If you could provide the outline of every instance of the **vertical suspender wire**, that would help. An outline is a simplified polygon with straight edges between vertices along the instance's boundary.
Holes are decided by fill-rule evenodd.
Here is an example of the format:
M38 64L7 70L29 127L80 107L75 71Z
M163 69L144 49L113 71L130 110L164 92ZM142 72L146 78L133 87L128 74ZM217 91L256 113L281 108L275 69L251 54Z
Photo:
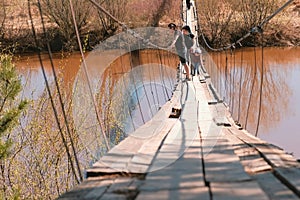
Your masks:
M217 81L215 86L217 89L218 93L222 96L221 91L222 93L221 88L221 77L220 79L221 75L222 66L221 63L221 55L219 52L217 55L217 62L216 60L218 70L217 73L217 78L216 82Z
M79 46L80 51L83 65L84 71L84 73L86 77L90 95L91 95L92 101L95 111L97 120L99 124L101 132L105 141L106 147L109 151L110 148L109 143L101 121L99 112L97 106L95 98L93 94L89 76L87 69L87 66L83 51L78 29L76 21L74 9L73 5L72 0L69 0L71 11L72 16L75 30L78 44Z
M154 104L154 105L156 109L157 111L158 109L157 105L159 105L158 102L156 103L155 95L153 91L152 80L152 72L150 71L153 71L153 67L152 65L147 67L148 69L148 70L150 81L150 88ZM150 64L149 60L152 60L150 59L149 58L149 54L152 55L152 50L150 49L147 50L147 55L148 61ZM153 82L154 84L156 83L154 82Z
M261 36L261 45L262 43L261 52L261 74L260 79L261 77L260 84L260 94L259 105L258 118L256 130L255 135L257 138L259 129L261 119L262 109L263 93L264 74L264 34L262 31Z
M169 57L168 52L161 50L160 49L160 53L164 55L164 59L163 60L164 66L168 66L169 67L169 61L170 57L169 59L168 55ZM164 75L165 73L168 80L170 88L174 87L173 86L173 82L170 76L169 69L168 71L166 67L163 67L164 73ZM169 99L170 99L170 98L168 95ZM166 57L167 55L167 59ZM168 64L166 64L167 62Z
M231 107L232 112L231 112L234 117L235 100L235 83L236 67L236 56L235 47L233 50L233 70L232 85L232 89L233 87L232 92L232 107L231 105L232 109Z
M180 88L180 105L182 109L183 107L183 87L184 87L182 78L183 76L183 66L181 62L179 62L178 69L179 76ZM185 21L184 16L184 8L183 10L184 2L182 1L181 0L182 4L182 9L181 11L182 15L182 19L183 23ZM178 56L178 53L177 54Z
M182 0L181 9L181 18L183 22L184 20L184 15L183 6L183 2Z
M188 16L188 8L186 3L185 16L186 16L185 19L185 24L188 25L187 22L188 24L188 18L187 20Z
M127 93L126 95L130 96L129 89L127 90L126 85L127 87L127 85L124 78L125 71L124 68L123 56L121 50L121 43L120 34L119 37L119 48L120 56L121 66L122 72L123 76L122 74L122 79L125 89L125 91L128 91L125 93ZM127 102L127 106L129 114L132 124L134 131L136 130L135 124L134 123L131 111L129 104Z
M70 127L66 114L65 108L62 97L60 88L59 86L57 77L56 72L54 66L51 48L46 36L46 30L44 22L42 10L40 2L40 0L38 0L38 6L42 24L44 37L46 39L47 43L48 54L49 56L52 72L54 76L54 79L55 83L59 98L59 100L63 115L65 124L69 139L70 139L71 146L75 160L77 167L77 168L79 175L80 181L84 180L83 179L79 162L75 147L73 139L71 133Z
M159 50L155 50L157 58L158 58L159 62L159 76L161 80L162 85L162 89L164 96L166 102L168 99L165 89L166 89L164 83L162 75L161 65L162 63L161 58L159 52Z
M62 127L59 120L58 115L54 102L47 76L45 70L41 56L41 51L38 43L32 16L31 9L30 0L28 0L28 10L31 23L31 27L36 45L38 48L38 56L42 71L43 77L45 81L47 92L49 96L51 104L54 114L57 125L66 151L68 159L70 163L72 172L75 178L77 183L79 184L80 182L79 178L78 178L70 152L67 142L66 138L64 136L63 132Z
M152 72L154 79L154 86L157 100L158 104L159 106L160 104L160 103L158 91L156 81L156 77L155 72L153 69ZM155 49L153 53L156 53Z
M166 54L167 58L167 64L166 64L169 68L171 65L171 61L170 61L172 54L168 51L166 51L167 55ZM171 84L171 88L175 86L176 82L175 83L174 79L171 79L170 86ZM169 73L168 75L170 76Z
M221 75L220 76L220 93L222 93L221 96L224 101L226 96L226 92L225 87L226 87L225 76L226 72L225 69L226 65L226 61L224 59L225 57L224 52L219 52L220 58L220 71Z
M255 64L254 68L255 66L253 77L251 89L248 103L247 108L245 123L245 129L247 129L248 121L248 120L250 109L253 93L256 81L257 71L257 62L256 47L254 47L254 60Z
M132 77L132 78L135 92L138 105L141 116L143 123L144 125L145 123L145 121L141 106L140 101L139 94L138 96L138 91L137 89L135 79L133 74ZM129 44L127 40L127 42L130 58L130 66L132 71L134 67L133 64L132 57L132 53L130 45L130 42Z
M227 50L225 50L225 97L227 101L228 99L229 94L228 89L228 59ZM229 103L228 101L227 103Z
M144 76L141 77L142 86L144 90L147 102L150 110L151 115L151 119L154 115L152 111L150 102L148 94L145 86L143 78ZM139 55L141 51L140 39L138 42L139 48L138 47L139 51ZM141 73L144 73L144 69L143 72ZM144 51L146 51L145 49ZM140 59L140 56L139 57Z
M233 98L232 100L233 92L232 86L233 84L233 76L235 75L232 75L233 71L233 50L231 47L230 52L230 61L229 76L230 76L229 83L229 107L231 111L232 114L232 104L233 104L232 102Z
M170 100L170 99L167 89L165 82L164 75L165 77L164 72L163 65L162 56L160 51L158 48L157 53L158 51L159 60L160 64L159 62L160 70L160 75L163 85L166 96L166 101Z
M230 51L230 60L229 75L229 107L231 111L232 114L232 92L233 94L232 87L232 74L233 62L233 58L232 60L233 56L233 52L231 48Z
M243 73L243 52L244 52L242 47L241 51L241 55L240 68L240 75L239 79L240 77L239 84L239 93L238 108L238 122L240 122L241 112L241 103L242 89Z

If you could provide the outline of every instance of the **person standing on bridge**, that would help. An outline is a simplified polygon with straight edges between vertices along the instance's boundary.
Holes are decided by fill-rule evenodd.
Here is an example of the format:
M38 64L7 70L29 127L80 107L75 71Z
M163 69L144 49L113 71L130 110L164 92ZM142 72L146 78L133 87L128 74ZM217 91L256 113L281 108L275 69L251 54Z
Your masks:
M186 4L188 11L190 9L191 5L191 4L190 0L186 0Z
M183 34L181 31L177 30L177 26L173 23L170 23L168 26L168 28L173 31L174 31L174 39L172 43L169 48L172 48L174 45L175 47L181 63L183 65L186 72L186 78L187 80L191 80L189 70L189 68L187 64L187 51L185 43Z
M186 45L187 51L186 58L188 63L191 64L190 59L190 53L192 49L192 48L194 45L194 37L196 37L192 34L191 29L187 24L186 26L182 27L182 31L184 39L185 47Z
M201 65L203 68L203 63L202 52L200 48L198 47L195 47L191 48L191 53L190 51L191 56L191 60L192 68L191 72L192 76L196 76L198 74L199 76L200 72L200 67Z

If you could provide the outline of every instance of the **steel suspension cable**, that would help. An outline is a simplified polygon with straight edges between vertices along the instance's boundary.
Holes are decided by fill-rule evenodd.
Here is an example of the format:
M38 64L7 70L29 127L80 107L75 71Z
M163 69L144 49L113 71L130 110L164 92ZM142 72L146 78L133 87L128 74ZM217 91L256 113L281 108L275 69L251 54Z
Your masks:
M137 101L137 105L138 105L141 116L143 123L144 125L146 121L145 120L142 110L140 102L140 100L137 88L135 79L133 74L129 74L131 75L131 79L133 80L134 89L136 96ZM133 64L132 58L133 58L131 49L130 45L131 44L127 42L129 51L130 59L130 66L132 71L134 67Z
M232 92L233 94L232 87L232 71L231 71L233 67L233 63L232 63L233 61L232 56L233 58L233 53L231 49L230 54L230 60L229 73L228 71L229 77L229 96L228 94L229 102L229 106L231 110L232 106ZM231 112L232 114L232 109Z
M239 100L238 105L238 122L240 122L241 108L241 104L242 88L243 72L242 74L243 70L242 71L243 62L243 52L244 52L242 48L241 54L240 69L240 75L239 79L240 77L239 84L239 98L238 102Z
M73 5L72 0L69 0L71 11L73 21L76 34L77 40L79 47L82 60L85 77L86 77L90 95L91 95L93 106L95 110L97 120L99 124L101 132L105 141L106 147L109 151L110 148L109 143L101 121L99 112L97 106L95 98L92 91L92 87L90 81L89 75L87 70L87 66L80 38L79 31L77 26L75 14Z
M153 72L153 68L152 67L148 67L148 70L150 82L150 87L151 93L155 107L158 111L158 109L157 105L159 104L156 104L155 96L153 92L152 80L152 76L151 72L152 74L151 70L151 68ZM148 50L147 52L147 56L148 60L150 60L149 57L150 52L151 54L151 50Z
M47 42L47 48L51 66L52 72L54 76L54 80L58 94L59 100L63 115L64 120L66 127L66 128L71 145L71 146L74 156L77 168L79 175L80 181L84 180L83 179L79 162L75 147L73 139L71 133L69 121L68 121L65 109L65 106L62 97L60 87L58 81L57 74L56 76L56 71L54 66L52 53L50 45L48 40L47 39L46 30L44 21L43 16L42 9L41 5L40 0L38 0L38 6L42 24L43 30L44 38Z
M146 39L141 36L133 30L129 28L128 27L125 23L119 20L110 13L103 7L97 2L94 0L89 0L90 2L105 14L121 26L123 30L130 34L136 38L140 40L145 44L147 44L155 48L162 48L158 46L157 45L152 43Z
M160 51L161 55L163 53L164 56L163 57L164 59L163 60L165 64L165 66L171 66L169 65L170 61L169 63L170 59L169 56L169 52L162 51L161 53ZM167 79L169 83L170 88L172 88L173 85L172 80L170 76L170 75L169 71L171 71L166 69L168 68L164 67L163 70L164 70L164 74L166 74ZM166 52L167 54L167 60L166 57Z
M120 34L119 37L119 47L120 55L122 74L123 72L122 80L125 88L125 92L126 91L128 91L126 95L130 96L129 89L127 90L126 85L127 85L124 78L125 71L124 68L123 57L121 51L121 43ZM134 132L136 129L132 115L131 110L129 104L127 104L129 115L133 126Z
M158 105L160 105L159 94L158 93L157 84L154 84L155 91ZM156 83L156 76L154 70L152 70L152 74L154 78L154 83ZM154 53L156 53L155 50Z
M148 94L144 83L143 77L142 75L141 80L142 86L144 90L147 102L150 110L151 115L151 119L154 115L152 111L150 102ZM139 57L139 63L140 61L140 57L141 49L140 42L138 42L139 48L138 47L139 51L138 49ZM144 73L144 72L145 71L141 72Z
M167 101L170 99L167 89L164 78L164 69L161 68L163 68L162 64L163 66L162 57L160 51L161 50L157 50L158 55L159 59L159 63L160 61L159 65L160 73L161 80L163 84L164 89L163 87L163 89L165 93L166 102Z
M215 51L222 51L227 49L236 48L237 44L241 46L241 42L253 34L259 32L257 33L261 33L262 31L262 27L267 23L279 13L286 8L289 4L293 2L295 0L289 0L282 6L278 9L271 15L266 18L259 24L258 25L251 28L250 31L240 38L234 42L226 46L219 48L214 48L209 45L204 35L203 29L202 29L201 25L200 20L197 22L199 22L198 25L201 36L205 44L210 50ZM199 17L197 18L199 19Z
M232 82L233 80L232 86L233 90L232 88L232 106L231 104L232 108L230 109L232 109L232 113L234 116L234 111L235 105L234 107L235 103L235 83L236 67L236 53L234 48L233 50L233 76L232 80L233 78Z
M217 88L217 92L218 90L220 93L221 89L221 67L222 69L221 60L221 54L218 53L217 56L217 64L218 62L217 68L218 66L217 75L217 86L216 84Z
M261 41L262 45L261 50L261 57L262 55L261 61L262 59L261 66L260 87L260 91L259 106L257 124L255 135L256 136L258 136L258 133L261 119L262 109L263 92L264 75L264 35L262 31L261 36Z
M55 119L56 122L59 130L62 141L66 151L67 155L71 168L73 174L78 184L80 183L80 181L77 175L69 148L67 142L67 141L63 133L63 129L59 120L58 113L56 109L51 91L49 83L45 70L41 55L41 49L39 48L39 44L38 42L36 33L33 21L31 10L31 5L30 0L28 0L28 10L29 16L31 23L31 27L33 34L35 43L38 48L38 58L41 66L43 77L45 81L46 89L50 99L51 104Z
M250 111L251 102L252 98L255 85L256 81L257 71L257 62L256 47L254 47L254 56L255 66L252 84L250 94L248 103L247 108L245 123L245 129L247 129L248 121L248 119Z
M227 97L229 93L228 90L228 57L227 50L225 50L225 57L226 55L225 60L225 95L223 96Z

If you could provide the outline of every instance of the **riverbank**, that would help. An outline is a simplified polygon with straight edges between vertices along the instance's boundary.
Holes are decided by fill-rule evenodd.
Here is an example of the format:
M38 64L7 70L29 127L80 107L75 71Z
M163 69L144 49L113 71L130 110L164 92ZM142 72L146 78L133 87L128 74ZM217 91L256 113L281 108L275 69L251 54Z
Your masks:
M258 3L256 6L265 7L266 11L260 13L251 11L245 12L247 6L247 0L244 6L237 5L238 1L226 1L222 2L214 0L205 3L196 0L195 3L198 8L198 17L204 33L210 45L217 47L222 46L235 41L249 31L252 26L260 22L285 2L282 0L276 0L277 4L273 6L272 10L267 10L271 5ZM109 12L125 23L131 28L154 26L166 27L169 22L181 23L180 12L181 2L174 0L169 1L163 0L155 0L155 2L150 3L145 0L134 0L126 1L120 0L118 5L105 0L102 6L107 7ZM6 4L0 6L0 39L0 52L8 52L21 53L36 52L38 49L35 43L31 28L31 21L29 15L27 1L6 0ZM78 47L71 16L62 14L70 11L67 5L60 5L55 8L42 4L47 38L44 37L38 9L37 5L31 5L32 19L37 35L38 41L43 41L39 48L46 52L46 47L45 42L48 41L53 52L66 51L77 51ZM77 17L79 30L83 46L87 50L91 50L101 41L121 31L121 27L119 26L102 13L98 12L90 3L78 1L74 7L78 10ZM295 0L292 4L279 15L272 19L264 29L264 46L300 46L300 0ZM259 36L253 36L246 40L243 46L258 46ZM246 20L249 18L258 18L253 21ZM51 0L44 0L43 2L51 2Z
M19 53L36 52L37 50L32 31L32 23L34 25L38 41L40 41L39 48L46 51L46 41L49 41L51 47L54 52L62 51L74 51L78 50L78 46L72 18L70 6L67 1L41 0L41 6L43 14L44 25L46 30L46 39L43 32L43 26L39 12L39 9L36 4L30 4L30 9L26 0L6 0L4 4L0 4L0 52L9 52ZM163 26L171 21L176 23L180 23L180 8L181 2L176 0L155 0L151 1L143 0L123 0L113 1L105 0L100 3L105 9L119 20L123 22L130 28L149 27L154 27ZM86 50L92 49L103 40L122 31L122 27L94 6L88 1L79 0L74 2L75 17L82 43ZM32 20L30 20L29 9L32 15Z
M243 4L239 1L234 0L230 1L222 1L212 0L205 3L199 0L195 0L198 12L198 19L208 43L215 48L220 48L236 41L247 33L252 29L260 24L270 16L277 12L279 8L283 6L287 2L286 0L260 1L256 0L250 1L243 1ZM243 41L242 45L247 47L260 46L263 41L264 46L300 46L300 0L295 0L287 6L283 11L278 13L262 27L261 31L263 32L263 40L260 36L260 34L254 34Z

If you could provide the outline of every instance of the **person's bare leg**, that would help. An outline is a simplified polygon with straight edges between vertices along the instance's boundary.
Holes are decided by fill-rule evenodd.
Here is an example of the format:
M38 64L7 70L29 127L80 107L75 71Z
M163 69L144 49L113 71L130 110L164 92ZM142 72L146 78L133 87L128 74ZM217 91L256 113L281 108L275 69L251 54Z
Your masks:
M188 65L185 63L184 66L184 70L185 68L187 78L190 79L190 74Z

